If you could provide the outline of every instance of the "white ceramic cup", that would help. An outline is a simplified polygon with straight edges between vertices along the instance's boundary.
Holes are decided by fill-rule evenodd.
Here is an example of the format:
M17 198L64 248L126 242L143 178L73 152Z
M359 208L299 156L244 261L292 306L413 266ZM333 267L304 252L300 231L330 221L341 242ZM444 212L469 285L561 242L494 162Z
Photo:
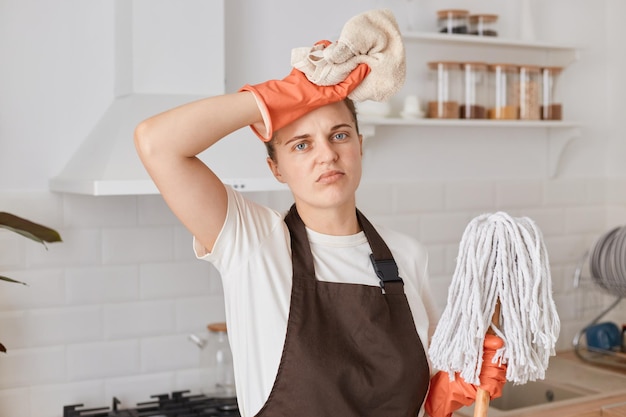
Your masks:
M420 112L419 103L418 97L415 95L410 95L405 98L403 111L408 114L417 114Z

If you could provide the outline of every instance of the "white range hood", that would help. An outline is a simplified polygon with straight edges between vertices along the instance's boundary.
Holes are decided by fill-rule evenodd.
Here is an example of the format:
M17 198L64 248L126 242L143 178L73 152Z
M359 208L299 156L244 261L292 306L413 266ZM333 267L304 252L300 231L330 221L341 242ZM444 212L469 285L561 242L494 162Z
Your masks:
M134 146L133 133L138 123L155 114L181 104L211 95L221 94L225 91L224 26L224 0L115 0L113 25L115 61L111 67L115 72L115 88L113 101L60 173L48 182L52 191L92 195L126 195L157 194L158 190L148 175L140 161ZM263 149L261 144L251 145L252 139L228 138L200 155L226 183L245 191L283 189L264 166ZM256 155L255 162L246 161L246 155L241 155L241 148ZM239 140L246 140L246 146L240 145Z
M159 112L197 98L193 96L159 94L130 94L116 98L58 176L50 180L50 188L54 191L82 194L99 195L156 194L158 190L148 175L138 157L134 146L133 137L134 128L142 120Z

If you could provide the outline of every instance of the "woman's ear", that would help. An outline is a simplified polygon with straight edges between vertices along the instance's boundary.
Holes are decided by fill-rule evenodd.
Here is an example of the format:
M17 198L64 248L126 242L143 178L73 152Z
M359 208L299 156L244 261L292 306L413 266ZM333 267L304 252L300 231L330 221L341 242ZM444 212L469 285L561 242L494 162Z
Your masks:
M284 183L285 181L283 180L277 164L272 158L268 157L267 156L266 160L269 167L271 171L274 176L279 182Z
M362 157L363 155L363 135L361 134L358 135L359 139L360 147L360 153Z

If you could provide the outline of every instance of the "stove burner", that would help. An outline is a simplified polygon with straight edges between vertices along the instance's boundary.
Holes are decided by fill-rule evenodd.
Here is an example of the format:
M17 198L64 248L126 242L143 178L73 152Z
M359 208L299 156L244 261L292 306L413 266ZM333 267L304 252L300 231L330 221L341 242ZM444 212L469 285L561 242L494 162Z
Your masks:
M88 408L82 408L84 404L64 405L63 417L240 417L236 398L220 398L201 395L187 395L190 391L185 391L176 391L169 394L163 394L150 396L156 400L145 402L137 403L135 408L125 409L120 407L122 402L114 396L111 407Z

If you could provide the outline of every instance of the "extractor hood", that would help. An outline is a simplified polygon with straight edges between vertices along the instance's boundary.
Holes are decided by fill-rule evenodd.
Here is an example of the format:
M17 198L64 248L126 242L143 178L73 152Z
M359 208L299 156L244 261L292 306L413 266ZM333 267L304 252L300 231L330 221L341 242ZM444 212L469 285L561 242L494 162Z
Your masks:
M93 195L125 195L156 194L158 190L148 175L140 161L134 146L133 133L138 123L151 116L178 105L211 95L222 94L225 89L224 28L224 0L115 0L111 5L114 9L111 20L111 31L101 36L109 36L114 44L114 65L111 65L115 80L114 100L59 174L49 181L50 190L60 192ZM265 164L262 145L249 145L260 141L234 137L225 139L199 156L209 164L224 182L244 191L283 189L282 185L272 178ZM246 140L246 146L240 145L239 140ZM241 149L255 156L241 154Z
M54 191L93 195L152 194L158 191L139 160L134 146L133 137L134 128L142 120L161 111L192 100L198 97L169 94L130 94L125 96L117 97L113 102L58 176L50 180L50 188Z

